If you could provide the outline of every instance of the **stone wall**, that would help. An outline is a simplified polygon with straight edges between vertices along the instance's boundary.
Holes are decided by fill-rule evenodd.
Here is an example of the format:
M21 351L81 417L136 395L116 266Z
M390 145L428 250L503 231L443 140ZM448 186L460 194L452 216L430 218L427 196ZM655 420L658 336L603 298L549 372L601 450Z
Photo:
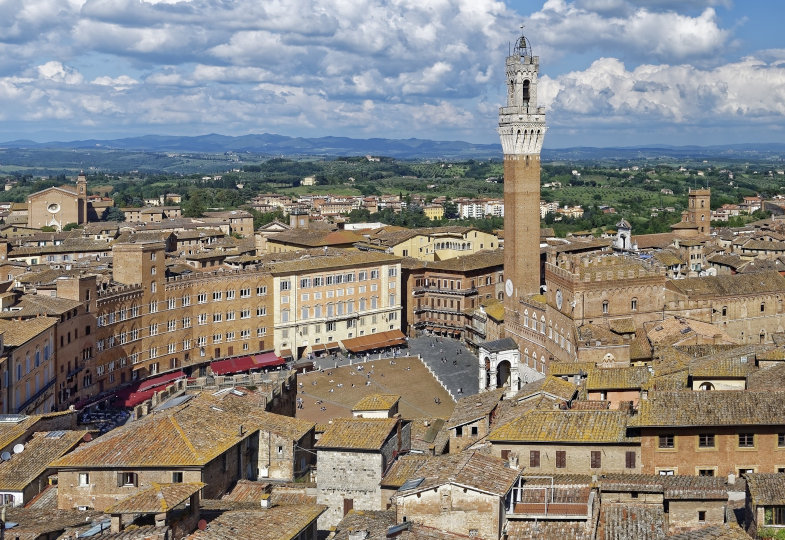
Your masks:
M441 530L473 537L488 538L500 538L500 523L504 512L501 501L498 497L446 483L436 489L430 489L404 497L396 497L396 522L410 521Z
M599 473L638 473L642 472L640 447L632 444L627 445L621 444L613 445L583 444L495 443L490 447L493 455L501 458L503 450L509 450L511 456L517 455L518 465L526 470L527 474L576 474ZM566 466L562 468L556 468L556 451L566 451ZM600 451L600 468L591 469L591 451ZM635 468L626 468L626 454L629 450L636 453ZM540 451L539 467L530 467L530 451Z

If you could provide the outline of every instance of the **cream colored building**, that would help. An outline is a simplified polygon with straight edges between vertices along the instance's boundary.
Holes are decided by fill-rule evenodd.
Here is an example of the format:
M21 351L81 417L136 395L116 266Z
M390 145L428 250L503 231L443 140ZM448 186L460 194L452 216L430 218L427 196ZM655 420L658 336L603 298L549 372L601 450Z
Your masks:
M273 304L274 348L279 355L300 358L313 351L315 345L337 344L344 340L399 329L401 322L401 298L400 259L384 254L347 251L338 255L308 256L294 260L270 264L267 268L273 277L274 300Z
M440 261L460 256L473 254L485 250L496 250L499 246L499 240L497 236L491 233L487 233L471 227L453 226L413 229L407 229L399 227L385 227L369 235L367 241L356 245L360 249L366 251L374 251L387 253L400 257L411 257L424 261Z

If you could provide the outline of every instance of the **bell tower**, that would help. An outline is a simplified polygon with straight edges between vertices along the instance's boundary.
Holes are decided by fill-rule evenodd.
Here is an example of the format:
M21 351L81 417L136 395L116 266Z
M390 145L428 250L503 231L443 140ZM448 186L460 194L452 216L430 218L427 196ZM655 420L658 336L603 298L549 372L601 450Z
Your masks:
M505 213L504 242L505 306L506 310L518 310L519 298L540 293L540 153L546 128L544 107L537 107L537 96L539 57L533 56L530 42L522 34L516 42L513 52L506 60L507 104L499 109L499 131L504 157L504 195Z

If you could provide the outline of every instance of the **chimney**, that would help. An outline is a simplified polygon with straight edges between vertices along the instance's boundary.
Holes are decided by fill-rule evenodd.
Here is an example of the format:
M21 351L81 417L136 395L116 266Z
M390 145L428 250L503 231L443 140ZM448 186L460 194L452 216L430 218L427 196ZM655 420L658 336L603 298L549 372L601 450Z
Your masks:
M262 494L260 501L260 505L262 509L268 509L272 507L273 506L270 500L270 495L271 494L267 493L263 495Z
M735 485L736 476L733 473L729 473L728 476L727 484L730 485Z

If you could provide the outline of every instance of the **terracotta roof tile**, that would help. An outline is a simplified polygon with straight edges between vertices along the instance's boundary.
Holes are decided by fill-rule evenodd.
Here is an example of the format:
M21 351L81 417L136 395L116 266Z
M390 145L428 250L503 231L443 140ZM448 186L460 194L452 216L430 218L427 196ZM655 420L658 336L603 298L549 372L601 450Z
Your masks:
M691 530L668 536L668 540L749 540L750 536L736 523L724 523Z
M429 456L422 454L411 454L400 457L387 472L381 481L381 485L383 486L397 489L405 483L409 479L417 477L417 471L429 460Z
M746 474L747 486L749 491L753 506L767 505L765 506L785 505L785 475L780 473L766 474L762 473Z
M625 412L613 410L589 410L545 411L534 410L492 431L488 437L489 441L541 442L623 443L633 443L640 438L627 436L627 428L628 416Z
M604 390L611 389L615 390L630 389L638 389L642 387L651 375L646 366L631 366L620 368L595 368L588 371L586 386L587 390Z
M47 470L51 462L68 452L80 442L87 432L83 431L59 431L57 432L43 432L35 433L31 439L26 442L24 450L20 454L12 453L10 459L0 463L0 491L20 491L24 489L33 481Z
M296 537L328 508L323 505L288 505L256 510L242 510L225 512L215 519L209 522L205 530L196 530L190 538L194 540L290 540Z
M364 411L390 410L401 398L401 396L396 394L385 394L375 393L364 397L353 406L352 410L360 412Z
M187 500L206 485L202 482L188 483L174 483L162 484L153 482L150 487L119 501L105 510L105 514L152 514L170 511Z
M450 429L488 416L497 406L502 399L505 389L501 388L484 392L471 396L467 396L463 397L458 400L451 416L446 425Z
M630 424L637 426L733 426L756 425L785 425L785 391L725 391L719 390L708 392L685 391L679 392L666 392L658 391L639 403L639 413Z
M510 489L520 474L518 470L507 467L506 462L498 458L482 454L476 451L466 451L462 453L431 457L415 472L415 476L424 478L423 482L411 489L397 492L396 496L406 496L449 483L470 488L500 496L504 496Z
M375 419L369 418L335 418L316 444L316 449L329 449L333 448L344 449L379 450L395 428L398 420L394 418Z

